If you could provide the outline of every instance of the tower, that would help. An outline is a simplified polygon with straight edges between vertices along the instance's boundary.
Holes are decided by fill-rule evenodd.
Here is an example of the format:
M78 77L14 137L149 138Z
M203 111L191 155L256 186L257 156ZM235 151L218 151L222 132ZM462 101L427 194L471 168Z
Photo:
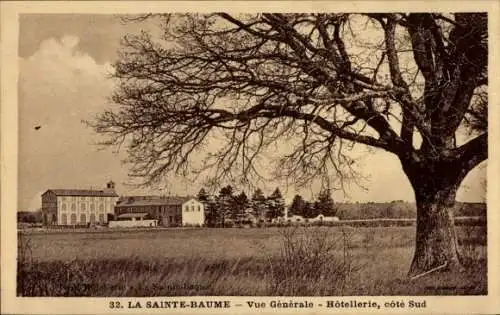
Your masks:
M115 181L114 183L111 179L107 184L106 188L112 190L116 189L115 188Z

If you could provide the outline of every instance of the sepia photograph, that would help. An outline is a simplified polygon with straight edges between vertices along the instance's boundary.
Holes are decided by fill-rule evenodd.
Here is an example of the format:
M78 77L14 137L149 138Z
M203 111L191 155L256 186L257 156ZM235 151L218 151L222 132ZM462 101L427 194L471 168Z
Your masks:
M491 164L488 115L491 104L491 14L484 4L481 10L435 10L311 10L311 6L299 11L204 9L127 12L20 12L17 16L16 82L17 118L15 185L11 188L18 196L3 211L15 213L13 277L16 298L109 298L100 306L104 310L190 309L251 310L296 309L429 311L427 297L491 297L491 254L491 225ZM375 300L366 298L403 296L414 298ZM247 297L236 303L225 297ZM6 130L2 119L2 142Z

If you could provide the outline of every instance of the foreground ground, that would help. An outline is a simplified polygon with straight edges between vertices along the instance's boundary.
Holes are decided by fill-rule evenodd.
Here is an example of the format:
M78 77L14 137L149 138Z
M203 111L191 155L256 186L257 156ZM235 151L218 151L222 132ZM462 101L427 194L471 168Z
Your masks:
M295 230L282 228L252 229L184 229L72 233L22 233L19 238L18 295L29 296L162 296L185 295L422 295L460 294L473 295L487 294L485 235L484 227L459 227L458 232L462 247L468 258L468 270L462 273L437 272L412 280L405 277L413 255L414 227L354 228L310 227Z

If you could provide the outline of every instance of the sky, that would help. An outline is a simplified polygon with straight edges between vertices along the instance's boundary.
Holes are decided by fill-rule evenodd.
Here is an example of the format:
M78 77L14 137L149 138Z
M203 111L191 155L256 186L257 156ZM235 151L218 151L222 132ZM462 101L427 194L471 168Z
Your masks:
M19 22L19 70L18 93L19 123L19 187L18 210L36 210L41 204L41 193L51 188L101 188L110 180L116 181L119 195L136 194L175 194L179 195L196 194L202 186L199 182L191 184L178 178L169 179L161 188L138 189L126 184L129 180L127 176L128 168L121 162L125 156L123 152L116 154L110 149L104 149L94 144L102 139L81 121L90 118L113 105L108 101L115 84L107 77L112 70L112 63L116 60L121 38L128 33L138 33L141 29L155 31L155 25L148 23L124 23L116 16L108 15L46 14L21 14ZM395 200L414 201L413 192L396 158L390 154L382 151L377 151L365 158L361 168L368 180L363 182L364 189L352 184L345 193L335 191L334 199L340 201L370 201L381 202ZM463 201L484 201L484 193L481 183L486 167L478 167L468 175L458 193L457 199ZM317 193L317 187L303 190L298 190L283 184L278 185L289 203L297 192L308 198ZM270 194L275 187L264 187L265 193Z

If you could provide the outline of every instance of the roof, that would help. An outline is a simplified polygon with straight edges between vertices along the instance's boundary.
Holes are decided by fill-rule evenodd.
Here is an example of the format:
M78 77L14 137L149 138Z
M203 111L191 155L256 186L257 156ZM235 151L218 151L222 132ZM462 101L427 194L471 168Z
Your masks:
M113 190L96 190L76 189L48 189L44 194L51 192L58 196L89 196L110 197L118 197L117 193Z
M195 197L189 196L124 196L119 198L117 205L119 207L156 206L177 205L181 205Z
M148 213L125 213L117 216L119 217L117 218L142 218L148 215Z

